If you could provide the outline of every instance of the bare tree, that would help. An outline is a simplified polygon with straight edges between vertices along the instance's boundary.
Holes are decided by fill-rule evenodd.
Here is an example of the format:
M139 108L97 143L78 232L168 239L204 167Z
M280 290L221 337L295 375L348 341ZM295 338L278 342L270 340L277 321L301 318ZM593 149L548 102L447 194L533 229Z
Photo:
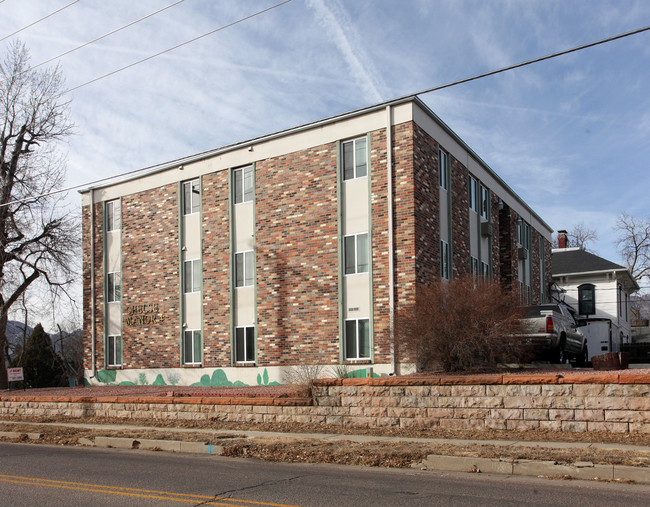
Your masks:
M67 210L60 195L50 193L62 187L65 176L64 158L57 151L58 143L72 133L72 125L68 117L68 102L60 98L64 86L61 69L29 70L29 52L22 43L14 43L0 63L0 388L7 388L6 360L4 355L8 312L14 303L37 281L52 292L54 297L66 294L73 279L74 246L78 239L78 215Z
M617 219L616 228L619 234L617 244L626 265L635 280L640 281L645 277L650 276L650 217L646 218L639 218L623 213Z

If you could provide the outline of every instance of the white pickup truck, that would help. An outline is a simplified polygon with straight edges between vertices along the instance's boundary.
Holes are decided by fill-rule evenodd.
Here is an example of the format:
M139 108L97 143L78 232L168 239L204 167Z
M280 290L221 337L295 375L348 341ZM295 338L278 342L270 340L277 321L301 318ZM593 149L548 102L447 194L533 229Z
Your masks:
M589 358L586 338L579 328L579 324L570 308L562 302L525 307L524 314L529 331L524 337L535 351L550 356L551 362L564 363L569 359L575 359L577 366L585 366Z

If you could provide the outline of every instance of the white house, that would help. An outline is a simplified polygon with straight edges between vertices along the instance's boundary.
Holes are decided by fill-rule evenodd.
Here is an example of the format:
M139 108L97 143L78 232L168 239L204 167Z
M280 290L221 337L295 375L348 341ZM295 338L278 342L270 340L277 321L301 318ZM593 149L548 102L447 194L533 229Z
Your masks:
M558 231L558 243L560 248L552 249L552 279L554 284L552 291L577 311L579 319L587 321L587 325L581 328L587 337L588 343L589 357L606 352L619 351L622 344L630 343L631 331L631 314L630 295L639 290L639 286L627 268L612 262L579 248L567 248L566 231Z

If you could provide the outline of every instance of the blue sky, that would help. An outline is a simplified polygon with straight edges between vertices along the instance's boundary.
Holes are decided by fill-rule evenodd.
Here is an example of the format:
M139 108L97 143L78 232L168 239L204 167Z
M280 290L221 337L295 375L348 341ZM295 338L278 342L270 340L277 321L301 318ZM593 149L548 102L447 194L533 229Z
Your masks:
M645 0L534 1L480 0L294 0L275 9L72 92L71 114L78 132L62 148L68 155L68 185L84 183L266 134L650 25L650 3ZM617 263L615 220L622 211L640 217L650 216L648 165L650 158L650 31L632 37L420 97L488 163L554 229L570 228L579 221L598 231L599 239L593 246L597 253ZM188 0L59 60L69 89L276 4L281 0ZM1 42L0 53L19 37L30 48L35 65L176 2L172 0L109 1L83 0ZM71 2L67 0L5 0L0 3L0 39ZM71 192L70 199L79 203L78 193Z

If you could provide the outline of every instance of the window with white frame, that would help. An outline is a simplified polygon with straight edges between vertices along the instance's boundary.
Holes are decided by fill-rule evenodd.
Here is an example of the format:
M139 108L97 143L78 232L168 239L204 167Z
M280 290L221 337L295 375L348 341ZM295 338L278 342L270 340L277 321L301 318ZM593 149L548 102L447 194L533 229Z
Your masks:
M367 273L369 269L368 233L362 233L358 234L350 235L344 237L344 249L345 275L361 273Z
M440 149L438 158L439 162L439 186L444 189L448 189L449 181L449 158L448 154L444 151Z
M367 176L367 139L364 137L342 143L342 163L343 179L348 180Z
M449 280L450 276L450 255L449 244L443 240L440 240L440 255L441 277L445 279Z
M115 367L122 365L122 337L118 335L111 335L107 337L106 344L106 362L107 366Z
M578 311L580 315L595 315L595 285L589 283L585 283L578 286Z
M253 166L249 166L242 168L234 169L233 172L232 182L233 190L233 200L235 204L252 201L254 196L254 179Z
M236 327L235 332L235 361L238 363L251 363L255 362L255 330L254 326L248 326L246 327Z
M107 302L121 302L121 272L111 272L106 274L106 294Z
M183 330L183 364L201 364L202 357L201 336L201 330Z
M200 212L201 194L199 178L191 181L183 182L182 187L182 205L183 215L188 215Z
M351 319L345 321L345 360L370 359L370 344L369 319Z
M469 208L474 211L478 213L478 205L479 201L478 190L478 181L473 177L469 175L468 188L468 192Z
M201 259L193 259L191 260L187 260L183 262L183 293L189 293L198 292L201 290L202 272Z
M251 286L254 284L255 272L255 257L253 249L252 250L235 253L235 287L242 287Z
M489 219L490 210L489 199L489 193L487 188L480 184L480 213L483 218Z
M121 217L120 200L113 200L105 203L106 229L107 232L121 229Z
M486 278L489 277L489 264L484 262L481 262L481 275Z

